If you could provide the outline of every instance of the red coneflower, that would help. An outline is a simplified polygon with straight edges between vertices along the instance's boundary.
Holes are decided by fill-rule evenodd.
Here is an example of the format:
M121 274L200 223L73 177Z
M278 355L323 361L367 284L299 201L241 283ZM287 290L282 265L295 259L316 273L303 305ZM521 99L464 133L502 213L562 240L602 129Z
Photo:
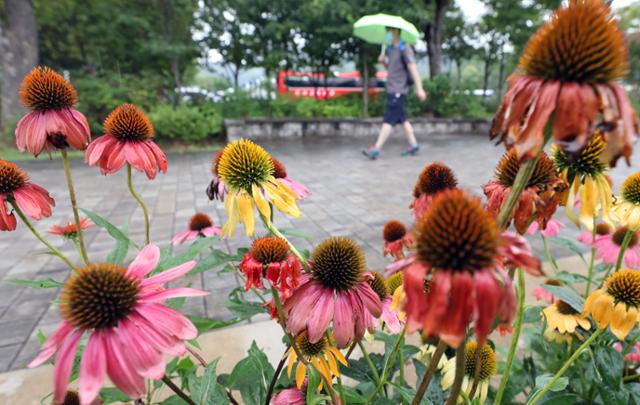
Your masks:
M383 252L384 256L391 255L400 260L404 255L403 250L404 246L408 248L413 244L413 238L404 225L401 222L394 220L386 222L383 228L383 235L384 245Z
M84 333L89 335L79 366L79 391L81 404L89 404L96 398L107 374L113 384L133 399L141 398L146 392L145 378L160 379L164 376L166 364L163 354L182 356L186 350L184 341L197 337L197 329L185 316L164 304L169 298L207 295L207 292L188 288L164 288L165 283L178 279L190 271L197 262L191 261L152 276L146 277L159 264L160 250L156 245L147 245L127 268L112 264L90 264L76 270L64 285L60 302L60 309L63 319L56 330L42 346L38 355L28 366L35 367L44 363L56 353L53 401L58 404L64 400L77 349Z
M410 206L413 210L417 220L423 216L429 208L432 199L439 193L445 190L456 188L458 182L456 177L452 170L442 163L435 162L425 166L416 183L413 191L414 199Z
M365 270L365 259L361 250L353 240L342 237L332 237L319 244L314 250L310 260L312 271L301 276L300 286L284 304L284 310L287 320L286 329L295 334L307 330L310 343L318 342L324 335L332 320L333 329L338 347L343 348L353 341L360 340L364 335L366 329L375 330L375 325L368 325L367 311L377 319L382 313L382 303L367 281L373 276Z
M5 231L11 231L15 230L17 224L14 214L7 211L7 203L14 203L27 215L36 220L40 220L43 217L49 217L52 213L52 207L55 206L55 201L44 188L30 182L27 173L12 163L0 159L0 230Z
M91 143L86 151L85 160L89 165L99 165L103 174L113 173L120 170L126 162L139 171L144 171L149 179L154 179L159 170L166 174L167 166L167 161L164 153L153 140L153 126L145 113L133 104L123 104L112 111L106 119L103 126L105 134Z
M251 251L245 254L239 267L244 272L246 279L245 290L249 290L252 287L262 289L264 288L262 281L263 276L278 290L282 293L282 298L286 299L290 297L295 289L299 286L302 266L299 261L290 251L287 241L278 237L267 236L262 238L257 239L252 243Z
M638 121L625 92L615 81L623 77L628 71L627 53L623 34L608 5L600 0L574 0L558 8L547 23L531 38L520 59L518 73L511 75L509 88L496 115L490 132L491 138L498 137L508 145L514 147L519 158L534 158L544 143L544 129L549 119L553 117L553 138L566 152L575 153L581 150L590 138L594 126L599 125L612 130L607 134L607 148L603 158L612 165L622 156L629 160L638 131Z
M20 99L23 105L31 111L20 120L15 131L17 148L21 151L27 151L37 157L41 152L70 147L80 150L84 150L91 139L90 130L86 117L75 109L77 94L73 86L63 77L48 67L35 67L25 77L19 92Z
M567 187L566 183L559 178L552 161L546 154L542 153L533 173L524 190L521 194L511 215L516 229L520 234L524 234L528 229L532 221L536 221L542 230L546 229L548 222L555 211L560 201L561 194ZM512 149L504 154L497 166L495 179L490 180L483 188L487 199L487 210L497 217L510 192L520 168L520 160L516 157L516 152Z
M191 241L199 237L209 237L217 235L221 232L221 228L213 225L213 221L207 214L201 213L195 213L190 220L187 229L176 234L172 240L172 245L177 245L189 241Z
M74 239L78 236L78 231L76 223L68 220L66 225L56 225L52 226L48 232L49 234L62 236L67 239ZM82 217L84 218L80 218L80 227L82 231L95 225L89 220L89 219Z

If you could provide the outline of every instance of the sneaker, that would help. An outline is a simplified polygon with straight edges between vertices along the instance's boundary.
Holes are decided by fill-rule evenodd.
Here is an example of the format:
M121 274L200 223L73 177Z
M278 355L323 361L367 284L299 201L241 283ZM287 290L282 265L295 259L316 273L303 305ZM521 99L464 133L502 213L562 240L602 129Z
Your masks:
M402 154L402 156L412 156L416 155L419 150L419 145L417 144L407 148Z
M380 154L380 149L379 149L374 146L371 146L366 149L362 150L363 155L373 160L377 158Z

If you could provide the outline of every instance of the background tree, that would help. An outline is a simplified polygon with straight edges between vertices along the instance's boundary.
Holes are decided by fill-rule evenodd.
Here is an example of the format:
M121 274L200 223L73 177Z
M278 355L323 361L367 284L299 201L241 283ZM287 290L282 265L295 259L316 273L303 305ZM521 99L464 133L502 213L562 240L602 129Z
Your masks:
M427 46L427 51L429 58L429 66L430 76L432 79L440 73L442 69L442 50L443 34L445 27L445 17L449 0L424 0L425 5L432 10L433 15L432 19L427 21L424 26L425 38Z

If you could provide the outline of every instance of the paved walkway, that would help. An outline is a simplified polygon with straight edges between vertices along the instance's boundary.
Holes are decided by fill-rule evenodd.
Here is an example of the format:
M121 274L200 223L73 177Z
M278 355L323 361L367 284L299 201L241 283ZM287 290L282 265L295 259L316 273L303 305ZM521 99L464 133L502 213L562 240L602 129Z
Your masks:
M295 227L309 234L317 241L332 235L344 235L354 237L363 246L370 269L381 270L388 262L381 254L382 247L381 228L388 219L397 219L409 224L412 219L408 207L414 182L422 167L430 161L441 161L451 166L457 173L462 186L479 193L481 184L489 180L502 150L482 136L433 136L423 143L420 156L405 158L399 156L403 146L398 138L389 144L377 161L368 161L361 156L359 151L363 145L352 139L312 139L272 142L266 145L267 150L284 162L291 177L305 183L314 194L300 204L305 216L294 221L277 214L275 222L280 227ZM5 282L12 278L37 279L51 278L63 281L69 272L55 257L39 254L43 247L20 223L18 231L0 235L0 371L24 367L37 351L37 330L50 334L59 320L58 307L54 302L59 292L53 289L33 289ZM165 246L174 234L186 227L188 219L196 211L207 212L220 225L225 217L222 204L209 202L204 193L210 178L209 166L213 153L169 156L169 173L150 183L141 173L135 176L136 187L148 204L153 218L152 241ZM143 241L143 226L142 213L128 193L123 172L102 178L96 168L88 168L78 159L72 166L80 206L98 213L120 226L128 222L133 240ZM34 182L49 189L57 203L53 218L44 219L36 225L43 233L52 225L61 223L71 214L60 161L43 161L22 163ZM210 290L211 294L205 298L190 299L184 309L189 313L216 318L224 318L230 315L224 306L227 293L236 285L233 276L207 273L188 281L195 287ZM113 246L113 240L103 231L94 227L85 234L92 261L103 260ZM220 243L220 248L233 250L249 243L244 236ZM71 245L52 238L57 247L77 260ZM631 169L624 167L613 172L617 183L630 173ZM301 247L310 248L308 241L294 239Z

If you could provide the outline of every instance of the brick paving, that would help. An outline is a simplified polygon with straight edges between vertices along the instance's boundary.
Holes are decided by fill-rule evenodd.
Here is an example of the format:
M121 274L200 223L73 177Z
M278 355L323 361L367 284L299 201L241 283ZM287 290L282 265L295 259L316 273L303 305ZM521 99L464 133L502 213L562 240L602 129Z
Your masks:
M275 223L280 227L294 227L308 233L316 242L333 234L354 237L362 246L370 269L381 270L388 262L381 254L382 247L381 228L388 219L397 219L409 224L412 218L408 207L414 182L420 170L428 161L441 161L451 166L457 173L462 186L479 193L481 185L490 179L495 165L503 149L495 146L483 136L430 136L423 141L420 155L413 157L400 157L404 145L399 137L392 138L378 161L369 161L360 156L361 140L312 138L272 141L263 146L287 166L290 177L306 184L313 192L311 197L300 203L304 216L298 220L276 215ZM38 350L36 332L40 330L47 335L51 333L59 320L56 299L58 291L51 289L33 289L6 282L10 278L64 280L70 272L56 257L40 254L45 249L20 223L17 231L2 234L0 238L0 372L24 367ZM223 204L209 201L204 194L210 178L209 166L213 152L169 156L169 173L149 182L143 174L135 174L135 186L148 205L152 216L152 241L165 247L174 234L186 227L188 219L196 211L207 212L218 225L225 221ZM144 228L142 212L127 192L124 172L102 177L96 168L86 167L81 160L74 160L72 168L80 206L102 215L118 226L128 223L132 240L142 242ZM71 214L61 162L43 160L19 164L30 173L33 181L49 189L57 203L53 217L37 222L37 228L43 233L51 226L65 221ZM188 282L193 286L211 291L208 297L188 300L184 308L187 313L215 318L226 318L230 316L224 304L227 294L237 284L231 273L219 276L209 272L192 277ZM102 261L115 244L105 231L94 227L85 233L91 261ZM239 228L236 238L218 243L218 248L232 250L250 243ZM79 260L71 245L56 238L51 238L55 245L74 260ZM616 184L631 172L631 168L621 167L613 172ZM303 239L293 238L294 242L303 248L311 248L311 244Z

